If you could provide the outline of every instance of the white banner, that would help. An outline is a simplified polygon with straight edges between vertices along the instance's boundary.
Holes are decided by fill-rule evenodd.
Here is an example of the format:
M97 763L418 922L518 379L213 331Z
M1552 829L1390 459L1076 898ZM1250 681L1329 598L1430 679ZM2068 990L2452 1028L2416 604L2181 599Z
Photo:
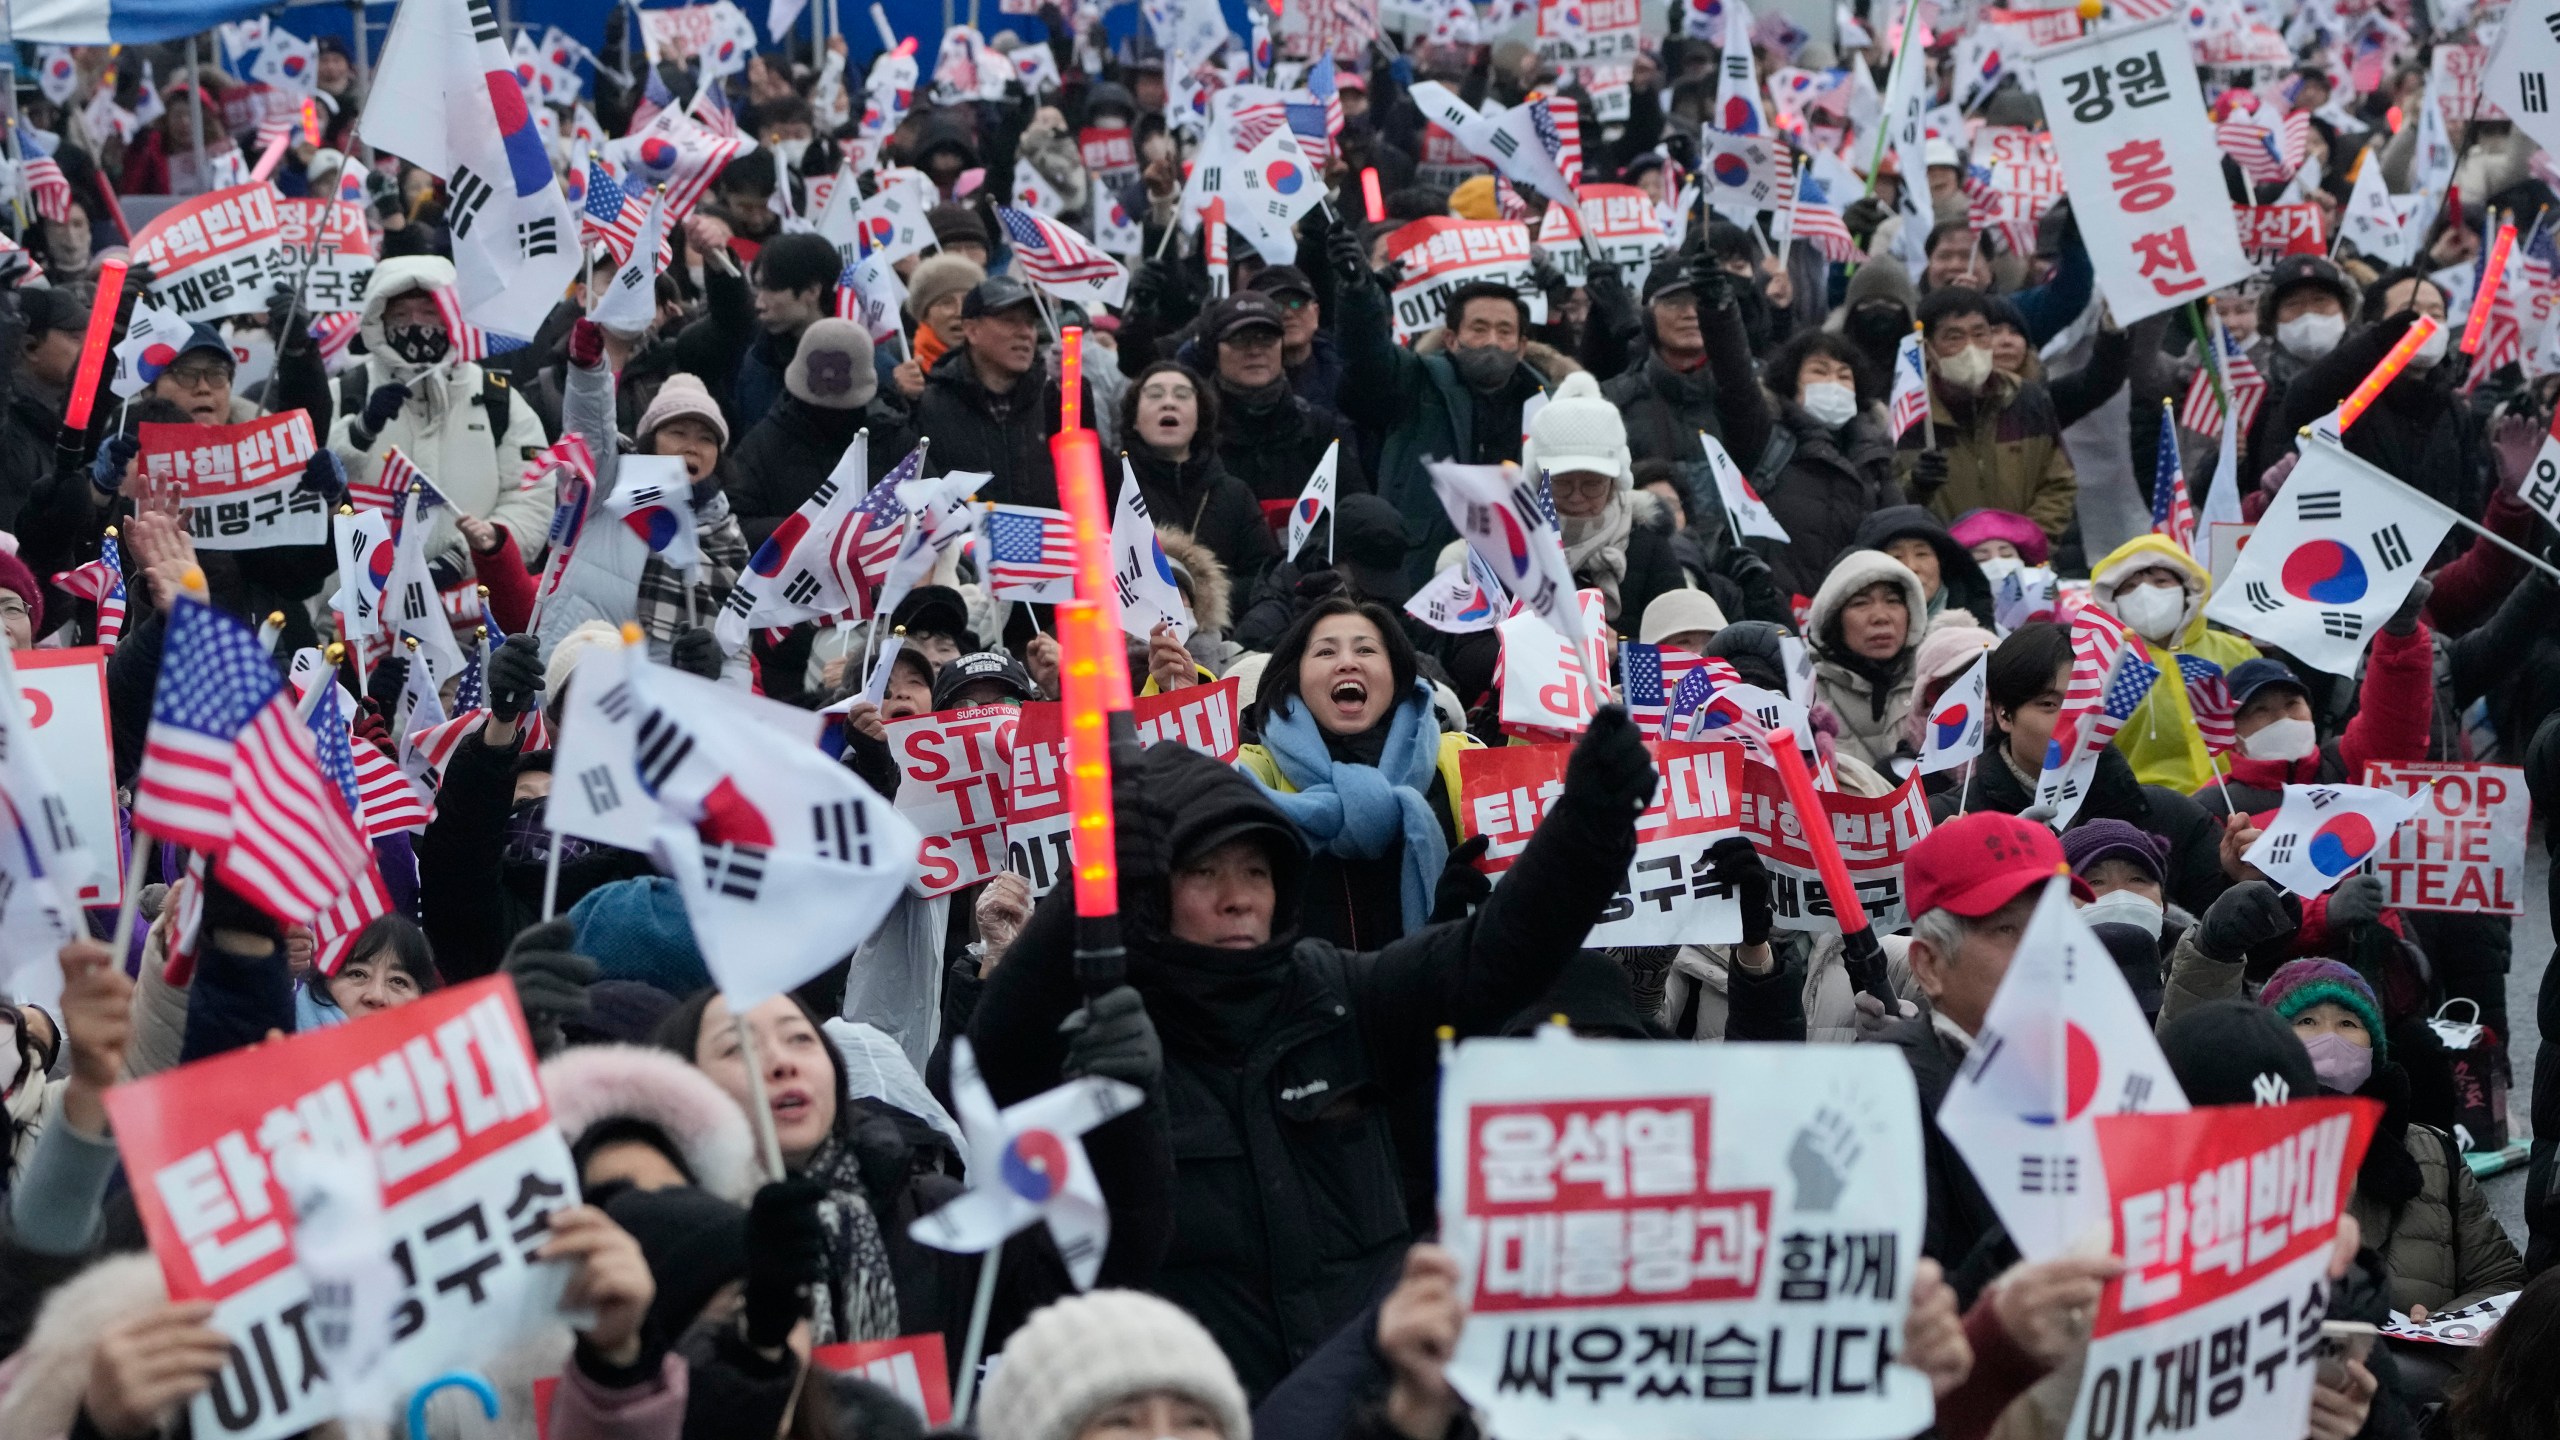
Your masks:
M2361 779L2369 786L2415 797L2419 802L2415 815L2397 828L2371 868L2385 883L2390 908L2517 916L2524 914L2531 801L2522 768L2489 764L2371 761Z

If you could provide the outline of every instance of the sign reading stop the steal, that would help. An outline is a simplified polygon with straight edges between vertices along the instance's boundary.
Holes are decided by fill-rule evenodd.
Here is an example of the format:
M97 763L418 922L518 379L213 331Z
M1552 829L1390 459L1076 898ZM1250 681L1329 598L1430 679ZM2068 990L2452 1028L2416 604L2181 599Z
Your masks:
M2373 860L2373 871L2384 881L2391 908L2513 915L2524 914L2525 850L2530 818L2530 801L2522 769L2484 763L2375 762L2366 766L2365 784L2420 797L2418 812L2393 833L2387 851Z

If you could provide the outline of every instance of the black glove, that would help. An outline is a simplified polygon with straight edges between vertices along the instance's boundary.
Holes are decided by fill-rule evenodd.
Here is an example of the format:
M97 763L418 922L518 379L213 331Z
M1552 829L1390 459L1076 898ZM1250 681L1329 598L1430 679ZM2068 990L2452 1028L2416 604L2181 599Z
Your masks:
M1436 884L1429 922L1436 923L1464 919L1491 894L1494 883L1492 877L1478 870L1475 863L1483 857L1489 846L1489 836L1479 835L1466 841L1450 853Z
M1148 1090L1161 1075L1163 1055L1160 1040L1137 991L1124 983L1093 998L1062 1020L1058 1031L1069 1038L1063 1074L1070 1078L1091 1075L1117 1080Z
M310 312L297 303L297 298L290 287L279 283L272 291L266 305L265 320L267 330L275 339L279 352L291 350L297 353L309 349L313 342L309 333Z
M680 632L670 646L670 664L675 668L715 682L721 677L725 655L713 631L709 627L693 626Z
M2415 581L2402 603L2382 627L2387 632L2396 636L2407 636L2414 632L2420 621L2421 613L2432 594L2432 581L2422 577Z
M367 678L366 699L378 714L388 717L394 714L408 675L408 668L413 662L409 656L394 653L377 662Z
M1732 580L1737 586L1747 589L1756 581L1772 574L1772 568L1766 560L1746 544L1734 543L1725 546L1710 563L1713 571Z
M1357 227L1345 225L1332 230L1325 239L1325 254L1339 281L1346 286L1360 286L1370 282L1370 270Z
M1533 248L1532 269L1533 282L1538 290L1549 297L1552 303L1560 303L1572 287L1570 281L1543 248Z
M2215 900L2197 926L2197 949L2210 959L2226 963L2241 960L2255 948L2298 929L2299 911L2289 906L2285 895L2266 881L2246 881L2234 885Z
M2381 879L2367 874L2348 877L2330 892L2325 913L2328 924L2335 930L2376 923L2385 908L2386 893Z
M511 942L501 968L515 983L517 997L538 1054L554 1054L564 1043L563 1027L591 1013L590 988L602 975L598 961L574 951L575 928L567 919L555 919L524 930Z
M1862 247L1891 212L1879 197L1866 195L1849 204L1843 212L1844 224L1854 238Z
M1737 280L1715 258L1702 248L1689 260L1688 277L1691 290L1701 311L1726 309L1736 303Z
M747 1220L747 1272L742 1300L746 1340L759 1351L783 1347L793 1326L806 1316L805 1290L826 1267L825 1232L818 1210L827 1188L815 1179L799 1178L766 1183L752 1197Z
M111 435L102 445L91 463L90 484L103 496L112 497L119 492L126 468L139 452L139 440L135 434L128 432Z
M1767 943L1774 925L1774 884L1770 873L1750 841L1737 835L1714 844L1707 854L1718 886L1735 894L1741 911L1742 945L1751 946Z
M1564 785L1565 798L1581 797L1601 807L1603 813L1634 818L1651 803L1659 778L1637 727L1621 705L1603 705L1568 759Z
M1949 463L1945 452L1936 450L1924 450L1917 458L1912 475L1913 499L1917 501L1924 499L1945 485L1949 477Z
M333 509L344 496L348 487L348 479L342 462L334 450L323 447L316 450L306 462L298 487L321 497Z
M361 427L370 435L376 435L401 412L410 397L409 386L397 383L388 383L374 389L368 397L360 418Z
M538 704L546 684L538 640L532 634L522 633L508 637L490 656L483 672L488 705L492 719L502 722L516 720Z

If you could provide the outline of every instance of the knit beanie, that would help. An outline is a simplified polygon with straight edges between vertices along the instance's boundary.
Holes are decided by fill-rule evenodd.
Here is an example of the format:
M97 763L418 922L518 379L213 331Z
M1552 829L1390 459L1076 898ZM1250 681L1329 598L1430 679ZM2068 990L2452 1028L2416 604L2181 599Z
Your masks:
M2148 873L2153 882L2165 884L2166 842L2129 822L2117 819L2098 819L2083 822L2064 832L2061 838L2064 855L2075 874L2083 875L2098 862L2113 858L2130 860Z
M1977 507L1960 516L1948 529L1953 539L1968 549L1990 540L2005 540L2016 548L2025 564L2040 566L2046 564L2049 556L2049 542L2041 526L2027 516L2010 511Z
M28 565L17 555L18 543L14 536L0 532L0 588L16 595L24 602L28 610L31 636L40 637L44 634L43 588Z
M673 995L686 995L712 985L675 882L661 875L614 882L591 891L567 913L575 931L574 952L598 959L605 979L641 980Z
M1621 489L1632 489L1633 479L1626 429L1620 412L1601 395L1597 381L1587 372L1577 370L1557 386L1530 425L1529 445L1524 448L1522 467L1525 472L1545 471L1551 475L1582 470L1616 475Z
M580 624L555 644L546 662L544 695L547 703L557 703L570 676L587 651L599 645L621 643L620 631L610 621L590 620Z
M650 1332L671 1339L685 1332L724 1285L745 1277L748 1263L746 1214L741 1208L693 1186L652 1190L628 1190L606 1202L605 1212L639 1244L656 1288L646 1319Z
M1156 1296L1128 1290L1101 1290L1059 1301L1036 1312L1013 1334L983 1392L979 1431L984 1440L1071 1440L1104 1408L1150 1392L1167 1390L1203 1405L1217 1416L1223 1440L1250 1440L1251 1423L1245 1395L1226 1356L1202 1326L1182 1309Z
M808 404L831 410L856 410L868 405L876 393L878 380L870 337L862 324L831 317L816 320L803 332L796 353L784 372L787 392Z
M2259 1003L2290 1022L2319 1002L2336 1003L2357 1015L2371 1037L2376 1066L2387 1060L2387 1043L2379 1002L2373 989L2353 968L2339 961L2327 959L2304 959L2288 962L2270 975L2259 993Z
M645 453L656 430L677 417L699 418L714 431L723 450L730 445L730 436L726 419L701 380L689 373L679 372L668 377L641 417L636 432L637 444Z
M964 295L987 277L982 266L962 255L946 253L929 256L918 264L908 279L905 308L910 318L920 322L938 301L954 295Z
M942 203L928 208L927 220L938 246L946 247L958 244L974 244L991 252L994 248L991 239L976 209L965 205Z
M1463 181L1450 193L1449 212L1458 217L1473 220L1494 220L1499 218L1499 205L1493 177L1479 174Z

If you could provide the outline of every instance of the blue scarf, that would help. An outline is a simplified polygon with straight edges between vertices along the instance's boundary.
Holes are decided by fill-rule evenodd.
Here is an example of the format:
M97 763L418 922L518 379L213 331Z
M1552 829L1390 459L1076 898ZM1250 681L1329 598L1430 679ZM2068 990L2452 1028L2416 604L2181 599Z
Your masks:
M1408 934L1428 923L1434 888L1447 859L1447 841L1427 798L1438 763L1440 734L1428 684L1421 682L1393 714L1384 749L1376 766L1336 761L1328 751L1323 733L1300 698L1291 696L1273 707L1262 728L1262 743L1295 792L1264 789L1316 851L1349 858L1378 858L1399 838L1403 841L1401 890L1404 930Z

